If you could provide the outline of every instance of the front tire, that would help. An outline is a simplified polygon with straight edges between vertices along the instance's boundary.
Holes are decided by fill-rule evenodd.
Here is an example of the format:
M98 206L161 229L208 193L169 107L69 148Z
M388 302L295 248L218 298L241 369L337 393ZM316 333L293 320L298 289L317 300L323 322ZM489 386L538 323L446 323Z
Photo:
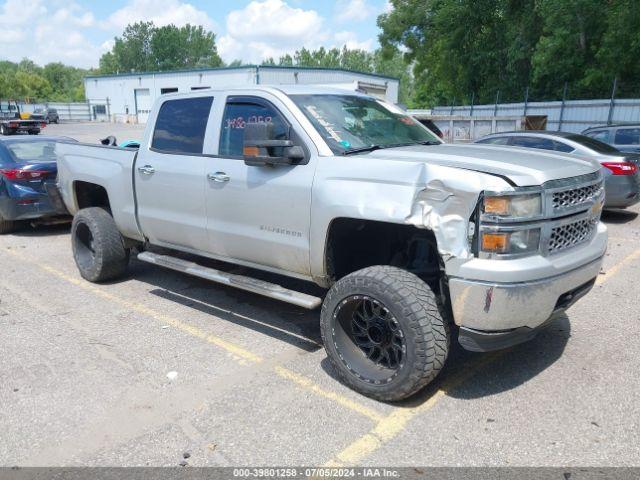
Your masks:
M323 303L321 315L321 333L328 357L339 377L346 385L367 396L384 401L397 401L408 397L420 390L433 380L443 367L448 354L450 342L450 331L448 322L443 318L435 295L428 285L416 276L398 268L386 266L373 266L353 273L341 279L330 289Z
M80 210L74 217L71 232L74 259L82 277L91 282L101 282L117 278L125 274L129 263L129 249L125 248L123 238L118 229L112 216L102 208L93 207Z

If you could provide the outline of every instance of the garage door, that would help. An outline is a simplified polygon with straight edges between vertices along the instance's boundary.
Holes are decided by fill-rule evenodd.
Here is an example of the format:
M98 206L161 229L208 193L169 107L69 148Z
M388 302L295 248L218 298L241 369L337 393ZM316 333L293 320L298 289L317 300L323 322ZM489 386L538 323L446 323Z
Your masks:
M138 123L146 123L151 109L151 98L149 89L135 89L135 99L137 119Z

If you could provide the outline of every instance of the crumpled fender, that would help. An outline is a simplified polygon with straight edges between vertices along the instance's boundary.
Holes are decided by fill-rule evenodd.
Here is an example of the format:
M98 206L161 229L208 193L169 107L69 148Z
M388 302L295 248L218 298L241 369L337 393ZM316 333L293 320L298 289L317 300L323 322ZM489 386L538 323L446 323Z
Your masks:
M325 252L328 232L331 222L337 218L351 218L412 225L433 231L448 274L454 274L460 265L473 257L468 236L469 222L482 190L511 190L511 186L501 177L486 173L446 166L412 162L373 161L365 156L319 162L314 183L311 230L311 274L319 284L326 277Z

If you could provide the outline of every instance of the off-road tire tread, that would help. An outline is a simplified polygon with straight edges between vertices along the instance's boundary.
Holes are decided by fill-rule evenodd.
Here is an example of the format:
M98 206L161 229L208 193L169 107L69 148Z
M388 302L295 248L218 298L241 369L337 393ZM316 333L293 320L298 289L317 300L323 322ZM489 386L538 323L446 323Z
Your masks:
M79 222L85 223L91 230L94 240L94 247L96 251L96 260L91 269L84 269L76 262L82 277L91 282L97 283L118 278L126 273L129 262L130 251L124 247L124 239L119 231L111 214L99 207L92 207L81 210L74 216L71 233L73 239ZM74 258L75 256L75 242L74 247Z
M327 350L329 359L340 380L352 388L368 396L384 401L396 401L409 397L429 384L438 374L444 366L449 351L450 341L450 331L449 318L439 305L436 296L426 283L410 272L392 266L372 266L358 271L344 277L331 288L324 301L321 314L321 334L325 346L332 341L330 328L333 311L328 311L328 306L338 302L347 296L357 294L360 288L366 286L370 288L378 286L392 294L393 299L414 332L416 340L414 349L416 360L413 364L408 379L391 392L376 392L375 388L363 390L361 383Z

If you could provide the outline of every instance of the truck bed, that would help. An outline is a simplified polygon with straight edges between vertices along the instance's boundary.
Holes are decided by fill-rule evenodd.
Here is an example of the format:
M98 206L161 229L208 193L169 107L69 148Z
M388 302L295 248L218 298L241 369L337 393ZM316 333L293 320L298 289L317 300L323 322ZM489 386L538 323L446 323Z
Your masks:
M59 142L56 147L56 153L58 165L58 186L67 209L73 216L82 206L83 199L78 197L77 193L80 182L85 182L101 186L108 194L112 215L122 234L126 237L138 240L143 240L143 236L138 227L135 214L136 209L133 184L133 170L138 150L85 143L67 142Z

